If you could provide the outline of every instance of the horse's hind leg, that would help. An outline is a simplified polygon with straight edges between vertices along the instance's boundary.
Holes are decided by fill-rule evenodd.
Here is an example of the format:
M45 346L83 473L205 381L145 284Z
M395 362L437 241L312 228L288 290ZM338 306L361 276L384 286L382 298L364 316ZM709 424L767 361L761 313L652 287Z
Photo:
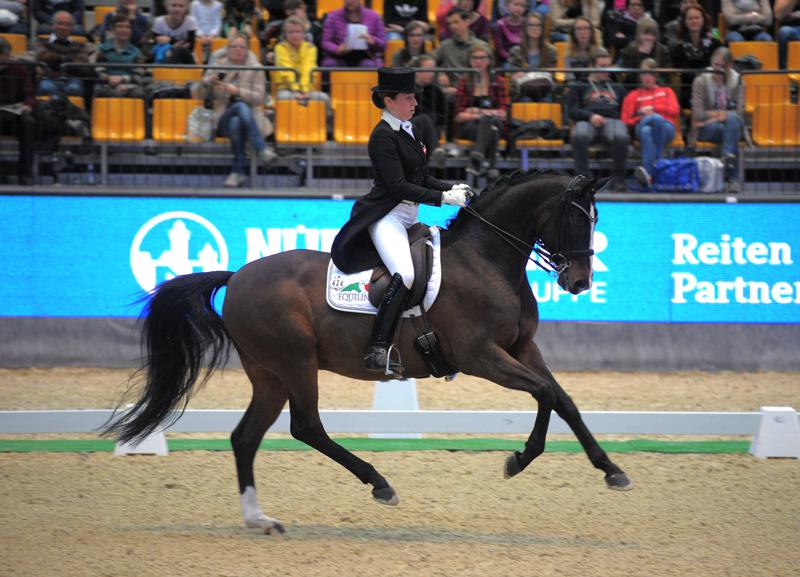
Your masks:
M284 530L279 521L265 515L259 507L255 485L253 462L259 446L265 433L278 417L287 400L287 393L278 379L261 367L248 360L245 356L240 354L243 366L253 386L253 396L250 404L243 417L231 435L231 440L236 462L243 518L247 527L263 529L268 534L274 529L283 534Z
M346 468L364 484L372 484L372 496L382 504L397 505L399 500L394 490L372 465L357 457L329 437L324 428L319 415L318 404L317 372L315 367L293 369L291 378L282 372L281 380L293 385L290 393L291 431L293 437L309 445Z

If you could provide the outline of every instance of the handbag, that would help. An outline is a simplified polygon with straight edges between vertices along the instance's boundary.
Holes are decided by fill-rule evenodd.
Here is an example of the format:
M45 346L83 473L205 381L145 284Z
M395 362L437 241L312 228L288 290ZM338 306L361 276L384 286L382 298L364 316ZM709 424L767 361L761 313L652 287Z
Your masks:
M528 72L517 78L514 81L515 90L519 97L527 97L536 100L549 95L553 90L555 85L552 74L548 72L536 71Z
M653 181L653 187L655 191L662 192L698 192L700 188L700 176L697 162L695 158L677 158L675 159L661 159L657 161L654 166Z
M200 106L198 106L192 109L187 122L187 139L190 140L207 142L212 140L214 131L213 122L213 110Z

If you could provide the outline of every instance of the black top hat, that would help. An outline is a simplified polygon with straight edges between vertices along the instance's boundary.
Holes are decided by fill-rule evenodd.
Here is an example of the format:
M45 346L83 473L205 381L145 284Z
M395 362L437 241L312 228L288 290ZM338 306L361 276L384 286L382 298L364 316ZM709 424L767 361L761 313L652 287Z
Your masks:
M372 88L372 100L376 107L382 109L385 107L383 101L383 96L404 93L417 93L421 92L421 88L417 87L415 80L415 71L410 68L395 68L383 67L378 70L378 85Z

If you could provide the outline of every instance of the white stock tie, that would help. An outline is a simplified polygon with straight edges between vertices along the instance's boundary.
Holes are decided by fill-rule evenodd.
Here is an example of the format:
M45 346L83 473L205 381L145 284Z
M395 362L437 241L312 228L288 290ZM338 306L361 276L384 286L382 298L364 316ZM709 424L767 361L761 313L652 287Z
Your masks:
M405 122L401 122L401 128L406 132L413 138L415 138L412 128L412 125L410 121L403 121Z

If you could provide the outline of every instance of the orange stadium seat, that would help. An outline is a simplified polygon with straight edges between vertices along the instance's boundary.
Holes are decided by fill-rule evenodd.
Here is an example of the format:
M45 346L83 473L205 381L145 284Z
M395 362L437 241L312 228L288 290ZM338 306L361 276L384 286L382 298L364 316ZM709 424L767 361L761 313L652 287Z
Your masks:
M27 51L27 37L22 34L0 34L0 36L8 41L11 46L12 55L19 55Z
M187 129L188 118L194 108L202 105L202 101L193 99L154 99L153 104L153 139L160 142L184 142L188 140Z
M115 6L94 6L94 26L100 26L104 21L106 16L110 13L114 13L118 7ZM88 26L86 29L89 30ZM88 11L86 13L88 16Z
M295 100L284 99L276 101L275 124L275 140L277 144L286 145L309 145L322 144L326 142L326 103L322 101L309 101L306 105L302 105Z
M377 70L362 69L362 70L330 72L330 91L333 109L335 110L341 101L354 102L368 103L371 101L372 87L377 85Z
M344 100L338 102L334 115L334 140L341 144L351 144L366 145L373 128L380 121L381 110L373 106L368 106L362 101L354 101Z
M560 103L522 103L518 102L512 104L511 113L512 118L524 122L529 122L537 120L552 120L558 128L562 128L562 107ZM529 148L540 148L559 147L564 145L563 139L546 140L540 139L526 139L515 142L518 149Z
M787 68L791 70L800 70L800 41L788 42ZM791 79L794 82L800 83L800 73L789 74Z
M151 69L152 71L153 81L161 81L172 82L178 84L183 84L187 82L193 82L202 79L203 69L199 68L190 69L163 67L156 67Z
M144 100L131 98L97 98L93 100L92 111L92 137L96 140L117 142L142 140L145 135L144 108Z
M85 109L85 102L83 97L79 96L68 96L68 100L73 104L79 108ZM50 96L39 95L35 97L39 101L46 101L50 100Z
M800 146L800 106L796 104L777 104L775 105L762 105L756 107L753 114L752 137L756 145L764 147L787 146Z

